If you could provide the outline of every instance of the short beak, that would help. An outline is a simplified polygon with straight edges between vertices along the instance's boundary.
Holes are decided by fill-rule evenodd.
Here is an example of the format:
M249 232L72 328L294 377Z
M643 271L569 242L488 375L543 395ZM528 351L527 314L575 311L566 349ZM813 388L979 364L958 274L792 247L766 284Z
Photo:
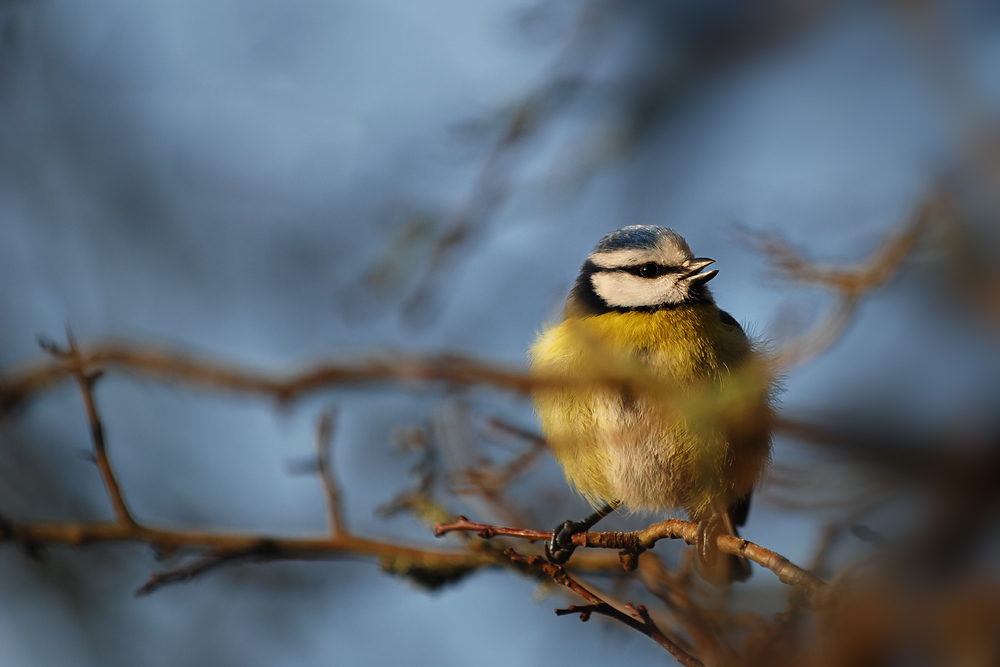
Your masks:
M718 270L714 270L703 273L699 273L700 270L716 261L708 258L695 258L684 262L683 267L689 271L684 275L684 279L693 285L704 284L713 278L718 274Z

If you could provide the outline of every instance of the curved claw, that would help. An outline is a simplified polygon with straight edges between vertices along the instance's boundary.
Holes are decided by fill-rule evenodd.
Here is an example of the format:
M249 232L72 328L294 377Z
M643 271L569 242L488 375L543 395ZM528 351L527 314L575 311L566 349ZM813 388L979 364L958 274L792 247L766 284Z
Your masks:
M725 527L723 522L718 515L713 515L708 519L699 521L697 525L696 541L695 545L699 560L704 564L708 566L713 566L718 562L719 552L715 546L715 538L719 535L725 532Z
M553 529L551 539L545 542L544 550L546 558L551 562L557 564L563 564L567 562L576 548L572 541L573 535L586 530L590 527L572 521L566 520Z
M586 518L580 521L574 521L566 520L554 528L551 539L545 543L544 549L546 557L550 562L561 565L568 561L577 546L573 544L572 538L576 534L587 532L598 522L621 505L621 501L613 500Z

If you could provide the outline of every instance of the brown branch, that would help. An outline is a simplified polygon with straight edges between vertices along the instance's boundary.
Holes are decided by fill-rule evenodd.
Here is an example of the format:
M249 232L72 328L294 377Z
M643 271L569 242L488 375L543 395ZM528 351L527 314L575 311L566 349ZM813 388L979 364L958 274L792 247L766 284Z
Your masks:
M339 489L334 478L334 474L331 460L333 435L335 428L335 420L332 410L326 410L321 415L317 423L316 444L317 452L316 469L323 491L329 526L332 535L346 534L346 525L342 515Z
M0 534L1 541L18 542L37 546L61 544L76 547L99 543L123 542L144 543L168 554L181 549L210 549L217 554L258 553L266 552L276 559L297 559L305 557L329 557L352 556L376 558L384 568L400 574L407 574L407 569L473 569L497 565L497 560L485 552L468 551L464 552L426 549L349 535L286 538L262 535L176 529L154 528L141 525L128 525L115 522L95 522L91 523L9 523Z
M93 446L94 458L113 508L116 519L119 523L135 526L135 522L128 509L107 455L103 425L98 414L93 395L93 385L97 376L81 374L77 374L77 381L83 400Z
M507 566L508 562L497 550L476 547L473 543L464 551L429 549L342 533L332 536L288 537L153 527L115 522L17 523L8 521L0 526L0 544L9 543L22 547L29 555L37 553L40 547L61 545L77 547L101 543L134 543L147 544L161 553L171 554L181 550L209 550L205 559L231 561L266 555L266 560L332 559L350 557L375 559L382 569L432 586L453 580L479 569ZM603 558L576 558L574 568L592 571L609 571L617 566L617 559ZM196 568L197 574L211 567L207 562ZM167 578L185 579L178 575Z
M830 347L840 338L853 318L864 296L885 284L900 268L904 259L910 254L932 223L940 216L946 205L943 193L933 193L899 229L888 234L876 250L853 269L839 269L823 267L800 255L778 237L757 235L757 242L779 272L790 281L827 288L837 293L837 299L828 315L808 331L783 346L773 360L777 368L786 369L800 365L817 356Z
M540 570L555 582L569 589L590 603L583 607L571 607L567 609L556 609L555 613L559 616L576 613L581 614L581 620L586 621L592 613L599 613L622 623L649 637L662 646L682 664L688 667L704 667L702 662L682 649L677 643L663 633L655 624L644 607L640 606L634 608L626 606L630 613L626 613L613 606L571 577L562 566L554 564L539 556L525 557L518 554L512 549L508 549L503 552L515 563L523 566Z
M40 347L57 360L61 360L69 364L69 370L79 388L89 429L95 463L98 469L113 509L117 523L135 527L136 523L127 507L119 484L111 466L107 453L104 428L97 409L93 391L94 385L101 375L99 371L85 372L76 341L67 325L67 348L63 350L51 341L39 340Z
M309 394L332 387L382 383L406 386L414 382L474 386L486 385L526 394L533 390L546 387L589 386L627 383L628 378L586 377L576 379L530 375L520 370L505 368L451 355L420 358L401 355L387 355L360 363L318 363L299 372L282 376L239 368L165 347L142 346L122 341L98 341L79 346L75 359L68 359L63 356L42 360L0 374L0 412L7 410L52 385L81 373L89 375L99 372L115 371L165 382L178 382L209 389L267 396L285 404Z
M681 539L692 546L697 541L697 524L679 519L670 519L637 531L627 532L590 532L573 535L573 543L580 547L614 549L630 554L638 554L651 548L661 539ZM811 573L795 565L779 554L746 540L728 535L717 535L716 546L722 553L744 557L773 572L782 583L800 588L808 595L819 593L826 588L826 583ZM443 535L453 531L475 532L480 538L487 539L500 535L518 537L532 542L549 539L551 532L495 526L471 522L460 516L452 523L440 524L435 527L435 535Z
M434 530L435 536L442 536L453 531L468 532L475 532L481 539L491 539L496 536L509 536L522 538L530 542L543 541L551 537L551 532L498 526L471 522L465 516L459 516L451 523L445 523L436 525Z

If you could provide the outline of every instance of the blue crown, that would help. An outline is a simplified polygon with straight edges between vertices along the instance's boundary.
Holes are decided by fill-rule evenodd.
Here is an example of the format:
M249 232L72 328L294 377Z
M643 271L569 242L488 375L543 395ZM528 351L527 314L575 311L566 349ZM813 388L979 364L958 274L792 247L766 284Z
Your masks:
M635 225L622 228L606 234L594 248L594 252L609 252L626 249L655 249L667 231L662 227L651 225Z

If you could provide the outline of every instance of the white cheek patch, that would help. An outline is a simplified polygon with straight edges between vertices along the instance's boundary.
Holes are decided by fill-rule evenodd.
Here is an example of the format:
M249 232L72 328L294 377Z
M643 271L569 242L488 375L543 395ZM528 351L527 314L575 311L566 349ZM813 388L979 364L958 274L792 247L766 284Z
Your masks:
M667 303L682 303L688 293L678 285L677 275L667 275L652 279L643 278L621 271L595 272L591 277L592 284L597 295L610 307L627 308L654 306Z

